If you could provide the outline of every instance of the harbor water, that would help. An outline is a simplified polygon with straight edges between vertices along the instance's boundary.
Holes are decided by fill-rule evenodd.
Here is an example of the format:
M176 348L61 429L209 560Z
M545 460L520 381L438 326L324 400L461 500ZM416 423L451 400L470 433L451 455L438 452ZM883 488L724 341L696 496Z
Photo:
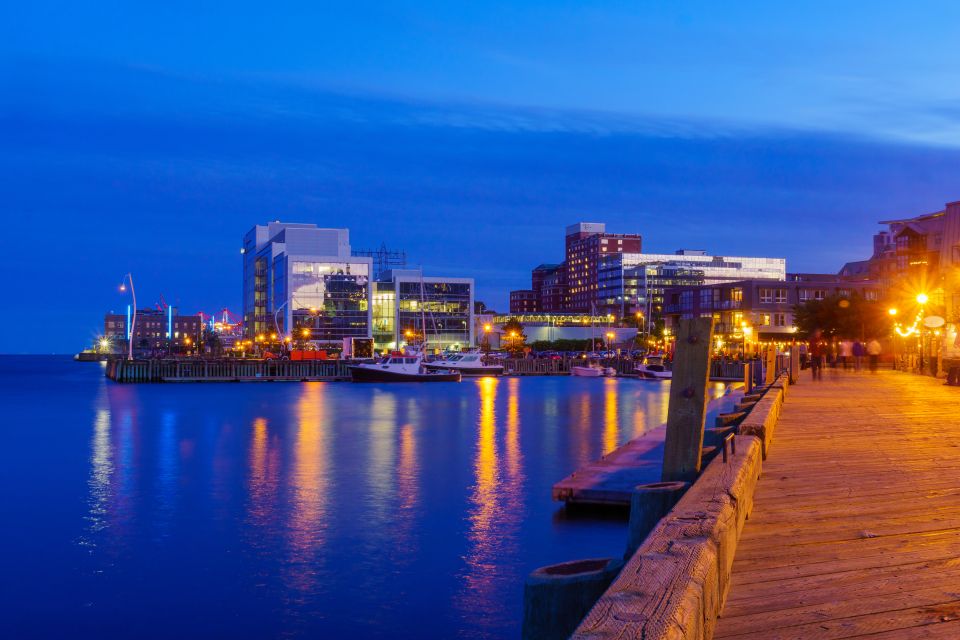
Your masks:
M0 474L0 550L2 554L0 638L169 638L173 637L288 638L518 638L524 576L539 566L572 559L621 555L627 538L624 515L570 514L551 500L550 486L577 468L666 421L668 383L632 379L552 377L466 379L452 384L249 383L120 385L104 380L102 365L52 357L0 357L0 376L5 397Z

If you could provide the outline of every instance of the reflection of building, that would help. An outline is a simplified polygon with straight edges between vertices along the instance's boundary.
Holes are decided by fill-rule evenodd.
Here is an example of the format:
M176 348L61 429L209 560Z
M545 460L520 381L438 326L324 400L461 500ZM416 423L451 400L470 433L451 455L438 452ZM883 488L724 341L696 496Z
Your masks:
M675 332L678 319L712 316L715 322L714 333L726 341L741 333L743 325L750 326L755 339L764 340L789 339L796 331L793 314L794 306L813 300L821 300L834 295L849 297L854 293L861 295L865 300L880 300L880 286L873 281L845 282L835 276L817 280L792 276L786 281L759 279L673 288L666 291L664 314L667 326Z
M470 278L423 276L420 270L395 270L387 270L374 285L373 304L373 335L377 349L397 348L409 342L419 341L425 325L427 349L451 349L456 350L470 348L474 343L474 280Z
M200 338L202 321L199 315L184 316L179 314L175 308L167 306L164 310L154 309L138 309L136 315L136 319L133 325L133 340L134 352L145 353L157 351L169 351L172 347L189 346L188 342L195 345ZM126 314L106 314L104 321L104 337L109 340L111 350L116 353L126 351L133 311L128 307Z
M246 234L242 251L244 256L243 316L247 338L278 331L286 336L295 333L312 341L329 345L341 345L344 337L370 337L372 291L370 283L372 258L351 256L348 229L321 229L312 224L297 224L273 222L266 225L257 225Z

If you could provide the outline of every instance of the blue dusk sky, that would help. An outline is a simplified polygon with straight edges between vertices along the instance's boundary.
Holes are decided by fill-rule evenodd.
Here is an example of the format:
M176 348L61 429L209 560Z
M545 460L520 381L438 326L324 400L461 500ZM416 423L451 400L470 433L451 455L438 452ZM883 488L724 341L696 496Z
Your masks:
M0 352L73 352L102 330L102 314L129 302L116 290L123 273L133 272L140 301L174 301L183 312L240 310L241 236L251 225L275 219L349 227L354 248L389 245L432 273L476 277L479 299L504 310L509 289L528 286L530 267L562 258L563 226L579 221L606 222L610 231L641 233L648 252L700 247L716 254L785 256L790 271L834 272L846 261L868 257L877 220L935 211L960 195L960 3L954 2L415 2L52 2L33 0L0 5L0 195L4 225L4 317L25 319L22 332L10 327L0 336Z

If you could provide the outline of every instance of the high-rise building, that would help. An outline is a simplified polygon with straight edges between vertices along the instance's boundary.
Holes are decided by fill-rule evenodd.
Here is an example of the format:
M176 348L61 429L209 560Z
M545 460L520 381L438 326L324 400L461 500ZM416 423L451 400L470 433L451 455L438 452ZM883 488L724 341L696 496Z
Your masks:
M287 335L297 334L321 345L340 346L344 337L371 337L372 290L371 283L372 261L371 257L356 257L351 255L348 229L321 229L313 224L271 222L253 227L243 238L243 315L245 331L248 338L271 332Z
M565 302L565 310L575 312L586 312L596 305L599 288L599 267L601 259L614 254L627 253L639 254L642 249L642 237L637 234L608 234L603 223L581 223L567 226L565 242L565 258L567 298Z

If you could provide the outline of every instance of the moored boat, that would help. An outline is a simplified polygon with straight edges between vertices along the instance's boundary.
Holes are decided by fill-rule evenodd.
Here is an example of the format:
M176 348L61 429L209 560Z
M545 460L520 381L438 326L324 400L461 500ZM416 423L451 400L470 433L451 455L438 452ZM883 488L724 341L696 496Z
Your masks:
M439 371L430 371L423 366L422 359L420 355L402 355L394 354L377 362L354 365L349 366L352 382L459 382L461 378L461 372Z
M640 378L653 380L658 379L672 379L672 371L666 368L662 357L658 356L648 356L643 362L635 367L635 371Z
M582 377L602 377L606 375L605 368L597 363L593 362L586 365L575 365L570 367L571 375Z
M482 354L477 352L467 352L465 353L452 355L446 359L424 363L424 368L429 371L458 372L464 376L501 376L504 372L504 365L485 362Z

